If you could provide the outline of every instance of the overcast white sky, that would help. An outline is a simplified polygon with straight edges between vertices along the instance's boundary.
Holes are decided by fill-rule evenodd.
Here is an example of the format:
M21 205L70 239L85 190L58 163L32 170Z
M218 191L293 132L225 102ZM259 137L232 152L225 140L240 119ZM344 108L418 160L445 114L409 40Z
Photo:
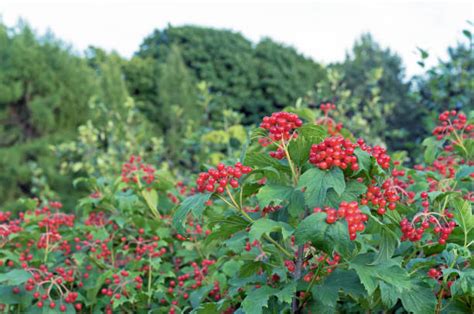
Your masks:
M79 52L93 44L108 50L115 50L125 57L130 57L138 48L143 39L156 28L164 28L168 24L175 25L192 24L224 28L239 31L254 42L265 36L293 46L305 55L323 63L341 60L356 38L364 32L371 32L383 46L388 46L402 56L409 76L419 72L417 46L431 51L431 64L436 63L438 57L446 57L446 48L463 39L461 31L468 26L467 20L474 21L474 1L456 0L438 1L434 0L422 1L401 0L397 1L317 1L280 1L276 0L206 1L114 0L49 0L0 0L0 14L7 25L13 26L21 16L41 33L50 28L59 38L72 44Z

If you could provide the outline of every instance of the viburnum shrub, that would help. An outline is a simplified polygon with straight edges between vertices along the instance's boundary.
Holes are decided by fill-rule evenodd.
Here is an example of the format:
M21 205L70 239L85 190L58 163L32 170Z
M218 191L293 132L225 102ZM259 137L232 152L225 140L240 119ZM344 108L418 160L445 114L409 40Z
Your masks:
M169 172L148 164L138 156L131 156L116 177L86 178L74 182L87 186L91 192L73 208L64 208L60 202L36 199L27 200L14 212L0 211L0 312L11 313L342 313L377 312L404 313L473 313L474 273L472 269L472 253L474 220L472 212L474 169L473 118L458 112L443 113L432 137L425 140L426 151L423 164L408 168L382 148L356 138L327 115L335 106L325 103L321 108L326 118L306 121L296 108L293 113L280 112L266 118L253 133L239 160L231 160L205 169L193 179L184 175L179 182Z
M392 160L385 148L368 144L364 139L356 139L344 128L329 117L329 112L336 107L332 104L322 104L323 118L303 123L296 108L291 113L279 112L264 118L242 155L241 163L248 168L230 189L218 189L218 172L212 169L197 178L198 193L187 198L175 212L174 225L183 232L183 225L189 217L209 217L210 234L202 244L215 250L217 268L229 277L219 302L205 302L194 308L199 313L237 312L242 313L357 313L361 312L470 313L474 310L474 273L471 267L474 220L471 209L474 165L473 119L455 111L443 113L432 137L426 140L425 164L406 169L400 160ZM207 187L209 178L214 178Z
M145 163L137 156L133 156L123 166L121 176L116 178L85 179L78 181L88 185L91 189L90 195L80 201L76 210L63 208L61 202L48 202L35 199L24 201L24 208L19 208L17 212L0 212L0 312L13 313L177 313L187 311L201 302L220 301L227 277L216 270L216 256L207 253L201 243L210 233L202 217L186 220L186 229L180 234L172 225L172 211L185 195L193 194L196 189L186 187L180 182L174 183L172 176ZM236 165L240 172L248 172L248 167ZM233 176L240 177L235 169Z

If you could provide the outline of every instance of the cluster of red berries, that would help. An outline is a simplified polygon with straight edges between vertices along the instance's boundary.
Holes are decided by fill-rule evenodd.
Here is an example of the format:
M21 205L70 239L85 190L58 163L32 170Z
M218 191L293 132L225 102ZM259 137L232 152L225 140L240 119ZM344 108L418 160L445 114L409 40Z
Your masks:
M183 181L178 181L176 184L176 188L178 191L180 195L187 195L188 189L188 188L184 183Z
M134 183L138 183L138 180L142 179L145 183L150 184L155 181L155 173L156 171L154 167L148 164L142 163L141 157L132 155L127 163L123 164L122 169L122 181L126 183L132 182Z
M269 131L269 136L271 140L275 141L288 140L295 137L296 133L295 134L294 130L302 126L302 121L296 114L285 112L277 112L269 116L264 117L262 123L261 121L260 127Z
M455 109L450 111L446 111L440 114L439 119L442 125L437 126L433 131L433 135L435 135L439 141L440 140L454 132L464 130L465 133L463 135L465 139L473 135L474 135L474 124L467 124L467 118L465 114L461 112L457 113Z
M323 209L319 208L314 208L313 211L315 213L324 212L327 214L326 221L329 224L333 224L339 219L344 218L348 224L348 228L349 236L351 240L355 240L357 236L357 232L361 232L364 231L365 227L364 223L368 220L368 216L360 211L359 206L357 202L353 201L354 202L341 202L338 209L327 207Z
M94 240L92 233L85 236L87 240L83 240L82 243L83 243L83 247L90 247L90 253L94 253L94 257L99 260L101 260L101 258L104 262L108 262L111 260L112 254L112 250L108 247L112 244L109 238L107 238L103 240L98 239Z
M170 192L168 192L167 195L168 199L173 203L175 204L179 204L179 200L177 196L174 194Z
M442 276L442 272L441 271L436 269L437 268L431 268L428 272L428 276L434 279L437 279Z
M366 142L362 139L358 139L357 142L359 146L362 150L367 152L374 157L379 165L384 169L388 169L390 166L391 157L387 154L387 150L377 145L373 147L372 147L365 143Z
M250 173L253 170L249 167L243 165L239 161L234 167L230 166L226 166L222 163L218 165L216 169L212 168L205 172L200 173L196 181L197 186L197 190L202 193L203 192L208 192L212 193L215 192L219 193L223 193L229 185L233 188L237 188L239 185L238 179L242 177L242 175Z
M85 225L89 226L93 226L100 227L110 223L110 222L104 211L100 211L98 212L90 212L88 216L84 223Z
M448 278L443 278L443 268L447 268L447 265L441 265L440 264L439 269L433 268L429 269L427 273L428 276L435 280L441 285L443 285L445 279L447 279ZM440 294L438 295L445 298L451 296L451 289L452 285L456 282L454 281L459 278L457 273L452 273L446 276L450 276L452 274L455 275L449 279L451 279L452 280L447 280L446 283L447 289L440 289L438 293Z
M250 251L252 248L253 247L260 247L260 244L258 240L254 240L251 244L249 241L246 241L245 248L246 251Z
M52 244L58 242L62 240L62 236L59 231L60 226L73 227L74 223L75 216L62 213L52 213L48 211L46 215L38 223L39 228L45 228L44 232L37 243L37 248L46 248Z
M303 281L310 282L314 280L318 281L321 280L320 275L332 273L339 263L341 258L339 254L334 253L332 258L325 253L323 253L318 256L314 256L312 260L306 261L303 263L303 267L306 268L309 266L309 270L307 274L303 277ZM320 268L321 268L316 278L314 278L315 275L314 270Z
M218 281L215 281L214 284L213 289L209 292L209 296L214 298L215 301L219 301L221 299L220 290L220 286Z
M270 157L280 160L284 158L285 158L285 152L283 148L279 147L278 146L277 150L269 152Z
M135 250L135 260L140 261L144 256L148 256L152 258L158 258L164 255L167 251L166 247L159 248L158 241L161 239L157 236L153 236L151 240L146 240L141 237L139 237L132 242L136 245ZM123 248L125 249L129 249L129 243Z
M211 230L207 229L203 229L203 228L200 223L196 223L195 221L191 220L187 223L188 228L187 226L186 230L186 234L190 236L189 239L191 241L197 241L199 237L204 235L207 236L211 234Z
M434 164L426 166L420 165L414 165L414 169L420 171L431 171L436 172L440 174L446 178L454 178L456 171L455 167L459 162L452 156L440 156L432 163ZM427 180L430 186L430 191L436 190L439 181L432 177L427 177Z
M331 111L336 109L336 105L331 103L325 103L324 105L324 103L320 105L320 110L324 112L325 116L326 115Z
M278 205L268 205L263 208L263 209L258 205L253 208L244 208L245 212L250 213L254 213L261 212L262 217L263 216L267 216L265 215L276 212L282 208L284 206Z
M74 269L67 270L62 267L57 267L54 272L49 271L46 265L40 265L40 268L24 268L33 275L25 282L25 291L31 291L36 290L33 294L33 298L37 300L36 306L39 308L43 308L45 301L49 300L49 308L54 309L58 306L51 296L55 289L60 298L60 303L59 310L62 312L66 312L67 308L66 304L71 304L75 303L79 295L77 292L69 291L66 284L74 282L76 273ZM80 311L82 308L82 303L76 303L74 306L76 310ZM19 288L15 287L12 292L16 294L20 292ZM78 286L82 287L83 283L79 281ZM88 265L90 270L93 266ZM44 290L44 294L39 293Z
M129 289L131 289L131 286L138 290L142 288L143 283L143 279L139 276L134 277L133 279L129 278L129 272L126 270L122 270L117 274L113 274L111 278L107 278L104 284L109 286L101 289L101 294L106 296L110 298L109 304L113 304L115 300L119 300L123 297L129 297Z
M393 179L389 178L383 183L381 187L376 186L374 181L369 185L366 193L362 197L360 203L363 205L371 205L377 208L377 212L379 215L383 215L386 213L386 209L393 210L395 209L400 198L398 187L398 185L394 184Z
M339 134L343 127L343 124L341 123L336 123L331 119L326 122L326 124L328 132L331 136L334 136Z
M324 117L316 121L316 124L324 126L327 128L329 134L332 136L339 134L343 126L342 123L336 123L333 119L329 117L329 112L335 110L336 108L335 104L329 103L325 103L327 104L321 104L320 106L320 110L324 112Z
M7 241L9 235L22 231L22 229L20 225L21 221L20 219L11 219L11 212L0 212L0 245Z
M404 232L400 240L404 241L408 240L412 242L416 242L421 240L426 230L432 228L433 232L439 235L438 240L438 244L444 245L456 226L456 222L449 219L453 219L453 214L447 211L442 215L437 215L437 213L431 213L424 209L423 213L416 215L412 222L405 218L400 222L401 231Z
M0 238L2 247L16 255L15 260L0 258L0 266L7 265L12 268L21 266L24 271L31 273L31 277L21 286L12 287L12 291L17 294L26 292L33 296L33 303L39 308L48 307L57 311L68 312L74 309L81 313L84 305L80 295L86 296L81 289L92 284L97 275L104 274L106 269L118 269L118 273L107 279L99 291L102 300L106 299L106 305L101 301L98 310L113 314L116 303L126 298L132 298L142 292L135 291L148 284L145 278L167 277L153 266L151 258L169 258L165 255L170 251L175 253L179 244L167 234L165 240L157 236L146 237L144 227L134 230L134 226L119 227L110 214L102 211L91 212L80 221L88 227L77 228L76 216L61 212L62 204L58 202L52 202L42 206L39 200L36 208L30 211L20 212L17 219L9 212L0 212ZM203 286L215 261L206 259L198 263L187 261L181 265L183 259L173 255L169 260L176 266L172 269L175 273L186 271L178 276L174 285L171 281L168 292L164 298L170 312L180 312L188 302L191 292ZM184 240L195 241L199 235L203 237L210 233L201 223L190 221L187 229L189 236ZM238 163L231 169L220 169L219 176L229 170L227 179L238 179L244 174L249 173L251 169ZM206 297L216 301L220 300L224 292L217 283ZM51 258L57 258L59 267L51 269L44 265L34 268L44 260L51 263ZM29 238L24 229L25 225L38 231ZM97 262L105 268L92 271L91 261ZM162 216L164 224L170 225L171 216ZM81 262L76 261L76 252L80 252ZM23 232L19 237L12 237L11 233ZM147 169L137 167L141 173ZM97 229L107 231L97 233ZM133 163L142 162L135 159ZM5 273L3 268L0 273Z
M428 167L427 166L427 170L433 170L439 173L445 177L448 178L454 178L456 173L456 166L458 165L458 161L456 157L451 155L449 156L440 156L433 162L432 166Z
M296 268L294 261L290 260L285 260L284 263L285 266L290 273L294 272Z
M312 145L309 157L310 162L319 168L324 170L336 167L343 169L349 168L356 172L359 168L357 161L357 157L353 154L356 147L349 139L345 139L341 136L337 136L335 137L330 137L326 139L321 143Z
M209 271L208 267L215 264L215 260L204 259L201 264L201 268L196 262L192 262L191 266L193 269L192 273L186 273L177 277L178 281L173 280L169 281L168 286L167 294L171 297L175 298L180 296L186 301L189 297L189 290L195 290L202 287L202 283ZM208 295L214 299L215 301L219 301L221 297L219 283L215 281L214 288L210 291ZM177 258L175 261L175 271L178 272L181 266L181 259ZM176 306L178 305L178 299L171 300L171 305ZM169 301L163 298L159 302L164 305ZM175 309L173 306L169 311L169 313L175 313ZM187 281L192 280L190 279L194 279L194 283L186 284ZM187 264L185 267L187 268Z
M3 212L4 211L0 212L0 223L2 223L10 219L11 215L11 211L10 213L9 211Z
M443 284L443 279L447 279L443 277L443 273L442 269L448 266L446 265L442 265L438 268L440 269L433 268L429 269L428 273L428 276L435 280L441 285ZM455 276L450 278L454 280L447 280L447 289L439 289L441 290L437 293L440 293L442 297L449 297L451 294L451 288L458 276L456 273L452 273L456 275Z
M284 112L278 112L273 114L269 117L264 117L260 127L269 131L269 137L260 138L259 143L264 147L265 147L271 144L276 143L277 147L275 151L269 152L269 155L273 158L281 160L285 157L285 151L283 147L284 144L280 142L288 141L297 138L299 134L294 130L301 126L302 122L296 114Z

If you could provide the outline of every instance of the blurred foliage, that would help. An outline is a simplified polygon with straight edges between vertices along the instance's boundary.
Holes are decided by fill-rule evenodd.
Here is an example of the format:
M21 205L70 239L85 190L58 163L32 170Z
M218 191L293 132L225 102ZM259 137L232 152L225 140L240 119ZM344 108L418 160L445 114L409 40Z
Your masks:
M90 113L87 104L90 98L96 91L93 72L84 59L73 54L69 47L49 34L42 37L37 36L26 24L20 22L16 28L9 28L0 24L0 191L0 204L31 193L32 172L30 168L31 161L43 169L43 173L51 178L53 190L66 192L68 180L56 173L56 161L49 150L49 145L72 137L78 125L88 119Z
M58 144L52 149L61 162L60 167L61 173L65 175L69 173L91 176L109 176L120 171L122 162L135 153L157 162L157 156L161 154L163 149L163 144L160 138L150 136L151 130L151 125L137 109L132 99L128 98L126 102L122 104L121 110L110 113L108 108L103 103L96 100L91 101L90 107L94 113L94 117L78 128L78 135L75 140Z
M377 86L382 74L382 68L377 68L367 73L365 79L371 87L367 90L367 94L362 95L348 88L344 79L346 74L343 68L336 67L328 69L328 76L326 80L318 84L315 92L310 92L307 98L310 105L317 105L328 101L337 104L337 111L332 113L334 118L355 131L354 133L366 139L372 144L385 145L387 138L387 131L388 117L393 113L394 107L394 103L384 102L380 94L380 90Z
M412 106L408 107L406 117L411 123L403 126L407 135L408 143L418 147L417 153L419 153L419 145L421 140L434 126L434 121L437 112L441 112L450 109L454 109L468 111L474 109L474 23L468 23L468 27L463 32L463 40L453 47L447 48L448 56L446 60L439 60L439 63L435 66L426 70L423 75L415 76L412 80L414 88L410 96L413 99ZM426 68L425 63L429 57L429 52L419 48L420 54L420 67Z
M215 104L236 110L244 114L244 123L256 122L275 108L282 108L291 104L320 80L324 79L325 72L322 66L296 52L293 48L276 43L269 39L264 39L255 46L240 34L225 30L220 30L192 26L174 27L170 26L163 30L157 30L151 35L145 39L137 54L149 62L150 57L158 63L166 62L169 52L179 46L185 64L191 71L197 81L206 81L209 85L210 91L215 97ZM138 89L133 81L130 87L139 98L148 101L148 106L159 106L158 98L153 99L144 95L149 88ZM140 62L132 60L136 67L140 66ZM148 77L152 77L152 73L147 71ZM130 68L128 72L135 72Z
M171 162L175 160L179 160L179 156L182 146L182 138L187 131L191 131L196 128L196 124L200 119L201 112L196 103L196 97L197 93L194 81L186 67L181 56L180 50L177 46L173 46L169 52L165 63L161 65L158 86L159 89L158 98L162 108L157 116L151 118L160 128L164 138L168 160Z
M406 148L397 145L402 135L398 132L401 122L396 118L403 112L409 103L408 96L409 84L404 81L404 71L400 57L388 49L383 48L374 40L370 34L364 34L355 43L351 52L347 54L344 62L330 66L334 72L328 81L321 83L317 91L318 101L323 102L329 100L337 104L348 121L348 126L354 129L356 134L366 136L368 140L374 143L385 143L393 150ZM329 84L330 89L324 86Z
M87 102L94 92L92 71L84 60L72 54L69 48L50 35L38 38L26 24L19 24L16 28L10 29L0 25L0 80L0 146L5 147L17 143L22 143L43 136L66 130L73 130L88 117Z
M180 169L176 175L185 178L189 172L198 170L200 164L214 165L226 158L237 158L248 140L248 128L258 122L262 116L295 104L307 119L319 119L316 109L321 103L334 102L338 109L331 115L370 143L388 146L392 151L400 150L399 156L410 156L412 163L419 159L420 141L430 132L434 115L441 110L452 108L472 109L474 102L474 62L471 24L463 33L464 41L448 49L449 57L411 80L406 80L400 56L378 44L368 33L357 40L342 62L323 66L299 53L293 48L265 38L254 44L239 33L195 26L168 27L155 31L143 41L135 56L127 60L113 52L109 53L97 47L91 47L81 56L50 34L39 36L26 24L21 22L11 28L0 24L0 203L8 207L19 197L32 195L48 198L56 193L69 196L65 205L72 204L79 192L70 184L74 178L84 174L101 176L118 170L119 165L129 154L140 154L148 160L170 169ZM424 66L430 52L421 49L420 66Z

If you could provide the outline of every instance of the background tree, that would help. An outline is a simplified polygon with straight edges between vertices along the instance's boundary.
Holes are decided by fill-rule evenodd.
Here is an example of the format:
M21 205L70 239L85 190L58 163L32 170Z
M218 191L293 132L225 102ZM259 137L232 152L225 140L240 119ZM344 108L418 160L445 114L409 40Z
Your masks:
M49 145L72 135L77 127L89 118L88 100L95 91L93 73L85 61L72 53L69 47L49 34L42 37L37 36L26 23L20 23L12 29L0 24L0 97L0 182L2 193L0 193L0 204L30 191L31 183L31 164L38 164L48 177L54 178L53 188L60 191L65 189L65 178L61 178L56 171L56 162L49 149Z
M158 124L164 137L166 145L168 149L168 161L180 160L179 153L182 147L182 142L183 136L189 128L195 128L195 122L200 120L200 118L203 113L196 103L197 97L196 83L188 71L181 56L180 50L177 46L173 46L169 51L166 61L160 68L160 76L158 84L158 89L160 112L156 117L152 117Z
M98 78L98 88L96 96L112 110L120 110L129 97L124 75L122 69L126 61L123 59L115 52L108 54L100 48L90 47L86 52L86 57L90 66L94 69Z
M402 130L405 125L412 122L405 119L410 118L409 109L411 105L409 97L410 84L405 81L404 71L402 61L398 55L387 48L382 48L373 38L370 34L364 34L355 43L351 51L347 53L344 62L331 65L331 67L336 68L342 75L340 84L355 98L358 105L354 103L350 109L346 111L348 119L355 115L362 115L367 122L367 126L374 129L377 137L383 140L393 150L407 148L399 144L401 138L406 135ZM383 113L383 117L377 114L373 110ZM375 101L377 105L373 104L371 108L368 104Z
M165 62L173 45L179 46L185 66L190 69L197 81L207 81L210 85L211 91L220 97L216 100L233 108L241 108L246 106L251 96L251 91L249 87L254 86L257 79L254 65L252 44L240 34L231 31L191 26L175 27L170 26L163 30L155 30L153 34L146 38L136 54L141 57L152 57L158 62Z
M148 117L157 117L160 113L160 108L158 104L158 90L159 70L160 64L150 57L142 58L143 57L134 56L122 65L122 70L126 81L126 85L130 96L134 98L138 108Z
M419 144L423 138L429 134L433 128L437 112L453 109L469 111L474 107L474 45L472 32L473 26L469 23L469 27L463 31L465 40L452 47L447 48L448 56L446 60L441 60L437 65L426 70L424 74L416 76L412 80L414 86L412 95L413 101L417 105L412 108L411 113L417 121L423 121L411 126L407 131L409 134L409 142L415 145ZM425 62L428 57L430 52L420 49L421 60L419 61L420 66L425 67Z
M365 75L366 84L372 87L365 92L363 96L348 88L344 79L346 74L343 67L333 67L327 70L327 79L317 84L316 91L308 93L307 101L311 107L318 107L322 103L330 102L337 105L337 110L331 112L331 116L349 128L357 131L354 133L368 140L371 144L386 145L388 132L387 128L389 117L393 113L394 107L393 103L383 102L380 92L380 88L377 87L378 82L381 78L383 69L379 68L374 69Z
M325 75L325 71L322 66L307 58L298 53L294 48L282 45L275 42L268 38L259 42L255 48L255 55L257 70L258 81L254 93L254 101L252 105L244 110L251 117L259 117L261 112L269 112L294 104L297 98L305 94L312 89L317 82L320 82Z
M165 61L169 51L174 44L179 47L185 64L197 81L206 81L209 85L217 106L237 110L245 115L244 122L249 123L255 123L264 115L272 111L294 103L296 99L313 87L316 82L324 79L324 70L320 65L296 52L293 48L276 43L269 39L264 39L255 46L240 34L226 30L220 30L191 26L175 27L171 26L161 31L157 30L145 39L136 55L143 58L152 58L161 64ZM142 93L148 93L144 90L137 89L140 98L148 98Z

